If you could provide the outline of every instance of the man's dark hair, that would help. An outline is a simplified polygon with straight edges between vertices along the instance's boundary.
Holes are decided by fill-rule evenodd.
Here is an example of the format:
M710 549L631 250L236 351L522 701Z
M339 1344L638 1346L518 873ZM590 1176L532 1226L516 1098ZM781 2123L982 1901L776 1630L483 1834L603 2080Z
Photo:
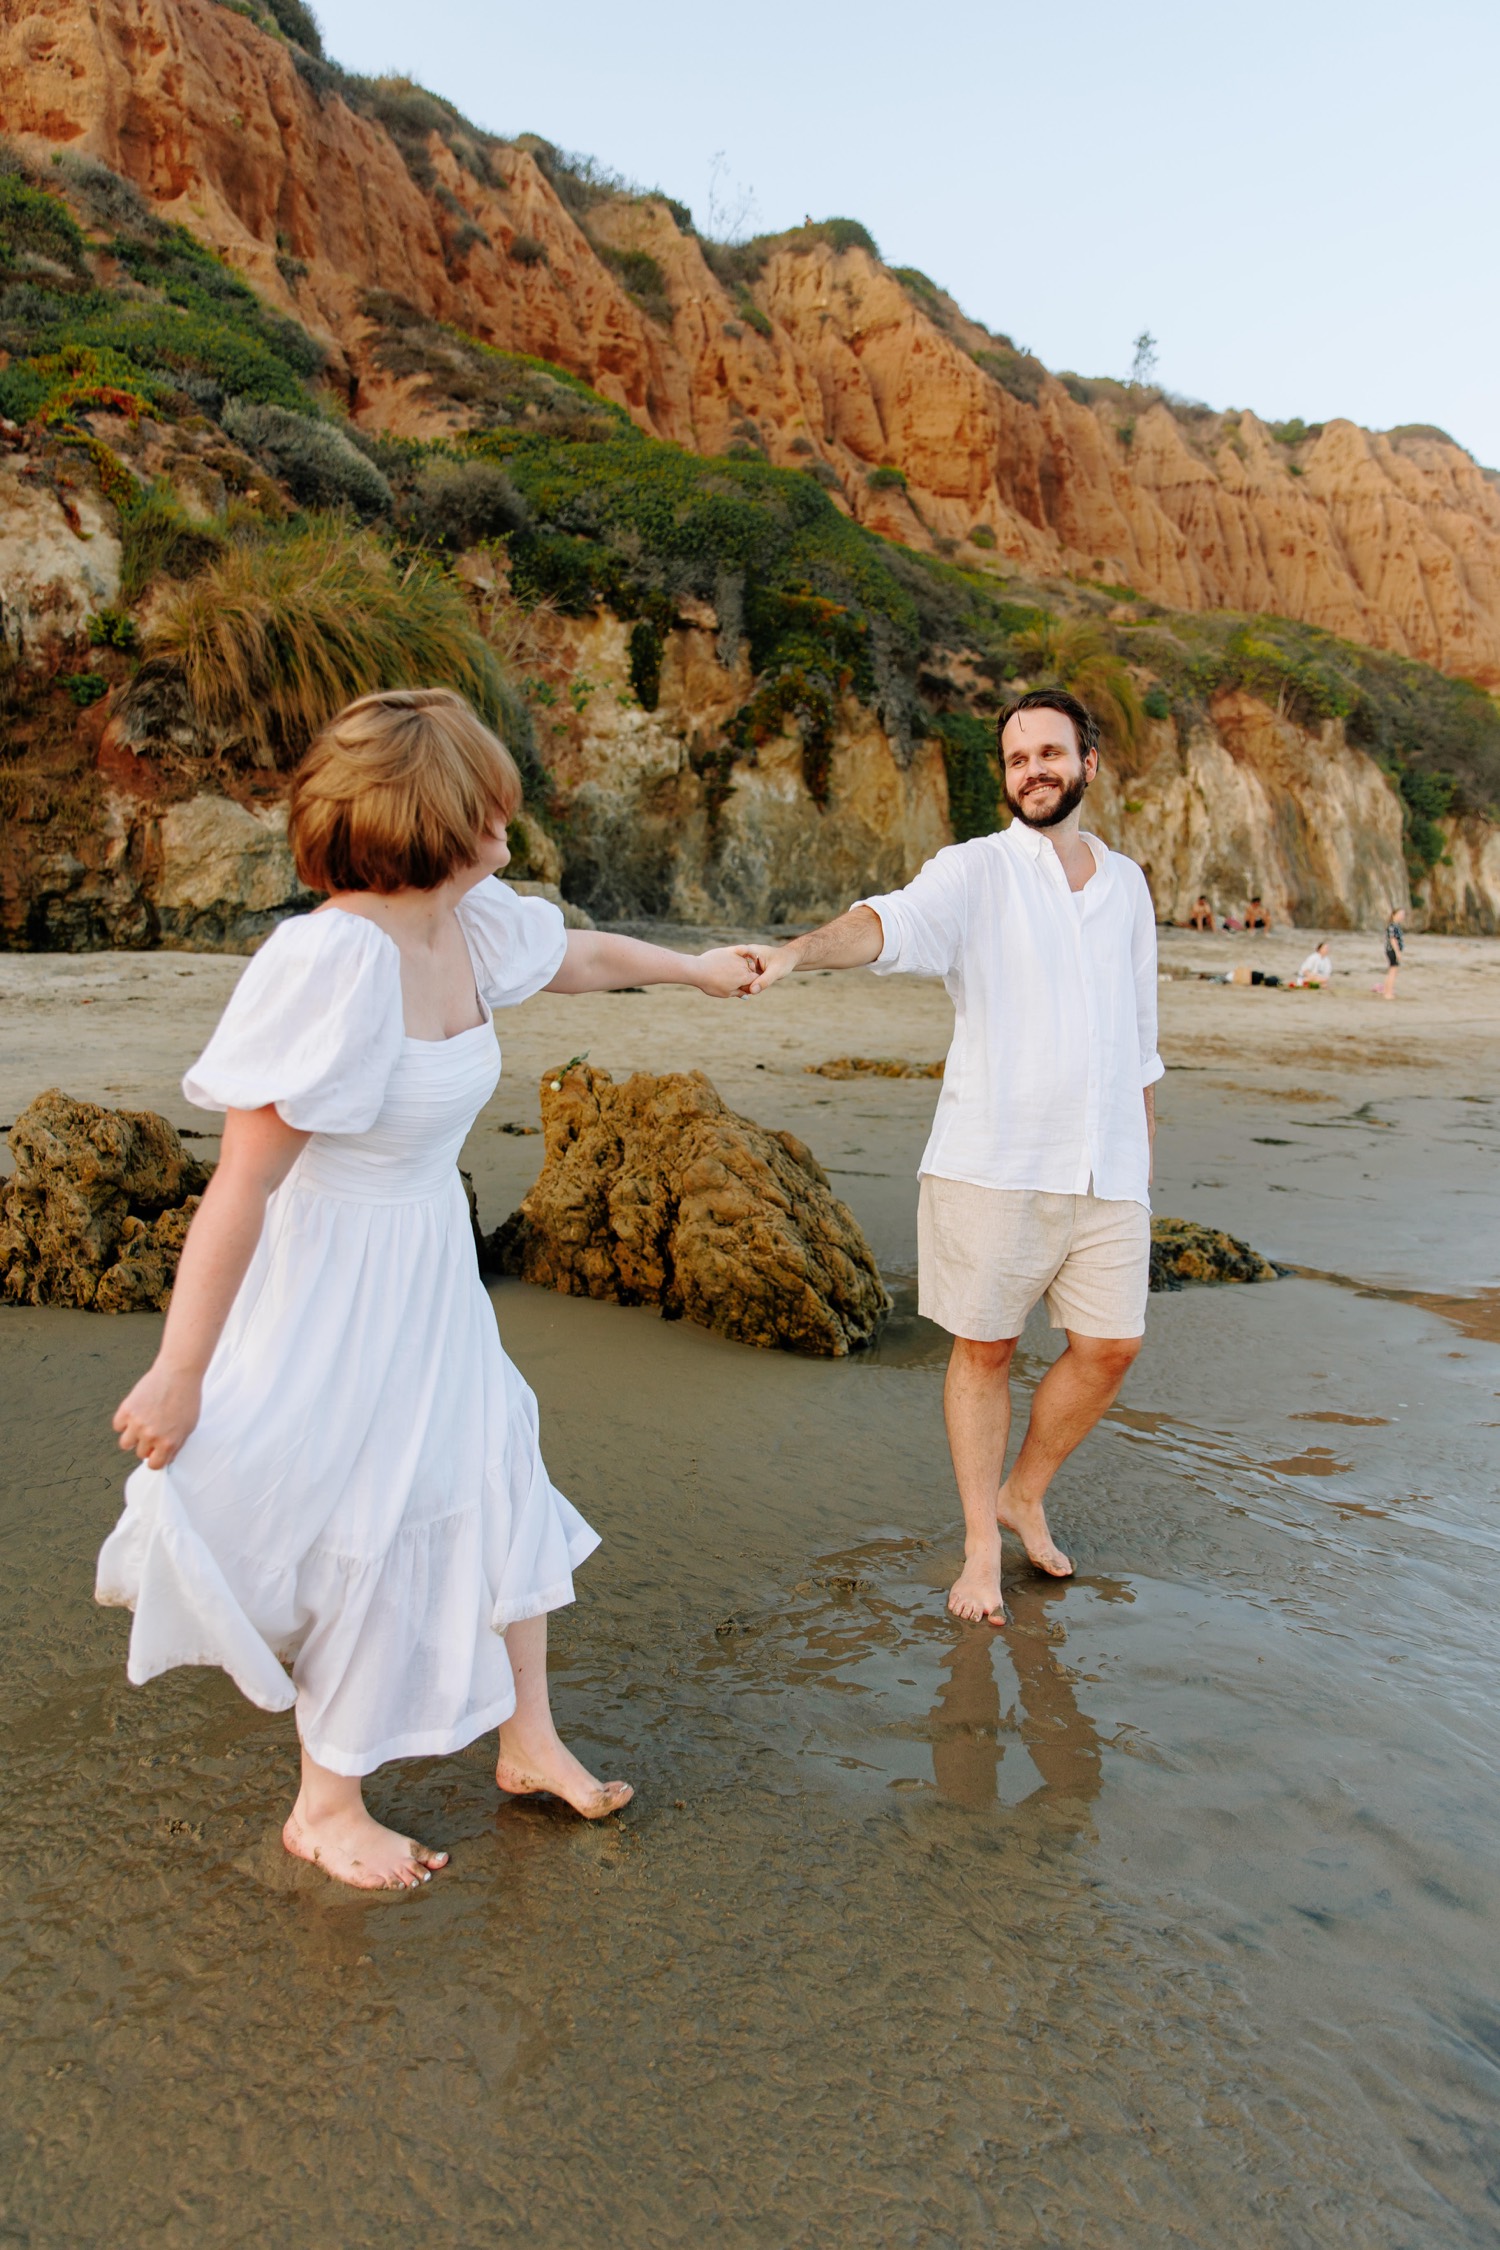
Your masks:
M1076 697L1061 689L1036 689L1021 695L1002 711L998 721L996 741L1003 760L1003 733L1010 720L1019 713L1030 710L1050 710L1069 718L1074 728L1081 758L1099 750L1100 732L1097 720Z

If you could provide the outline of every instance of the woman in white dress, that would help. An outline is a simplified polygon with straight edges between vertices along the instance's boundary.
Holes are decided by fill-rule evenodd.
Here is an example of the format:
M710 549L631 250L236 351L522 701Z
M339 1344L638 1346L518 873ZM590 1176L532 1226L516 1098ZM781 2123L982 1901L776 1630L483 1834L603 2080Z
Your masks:
M566 994L662 981L735 996L759 967L750 949L719 948L694 957L604 933L567 933L558 909L490 879L507 863L506 824L522 800L512 759L457 695L428 689L371 696L345 710L308 753L294 781L289 829L300 872L327 904L279 926L250 963L183 1091L198 1106L226 1111L221 1158L190 1229L156 1361L114 1416L122 1448L139 1454L121 1520L100 1554L97 1598L134 1609L128 1675L137 1685L178 1664L217 1664L263 1709L297 1709L302 1786L283 1833L287 1850L362 1888L411 1887L448 1857L380 1825L364 1806L360 1778L390 1759L448 1754L498 1726L501 1788L556 1793L590 1819L619 1810L630 1786L596 1781L557 1737L546 1693L546 1612L573 1599L572 1574L598 1537L546 1476L533 1394L503 1353L477 1265L457 1155L501 1068L491 1013L545 988Z

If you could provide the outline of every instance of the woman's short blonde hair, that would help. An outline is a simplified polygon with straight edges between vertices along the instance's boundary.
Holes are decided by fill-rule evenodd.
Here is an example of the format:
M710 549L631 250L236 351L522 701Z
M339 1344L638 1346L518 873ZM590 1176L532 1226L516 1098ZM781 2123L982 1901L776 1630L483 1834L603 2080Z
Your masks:
M289 839L298 874L309 888L326 892L433 889L474 859L480 840L492 825L512 819L522 804L522 781L510 753L461 696L444 689L410 689L371 694L347 706L315 739L293 777L289 815Z

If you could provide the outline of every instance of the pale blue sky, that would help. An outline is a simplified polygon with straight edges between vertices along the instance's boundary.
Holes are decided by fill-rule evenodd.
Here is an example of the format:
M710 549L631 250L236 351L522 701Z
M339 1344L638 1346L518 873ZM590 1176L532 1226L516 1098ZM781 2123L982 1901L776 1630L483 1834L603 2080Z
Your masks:
M766 0L745 9L663 0L640 10L600 1L318 0L329 53L351 69L406 71L500 134L534 131L688 203L705 224L717 151L721 205L753 192L757 229L839 214L863 219L891 262L922 266L976 315L1059 367L1123 375L1143 325L1160 338L1159 379L1181 393L1278 417L1348 415L1376 428L1417 421L1442 425L1486 463L1500 464L1500 319L1495 278L1500 186L1495 154L1500 12L1493 0L1267 0L1247 11L1198 0L1016 6L1013 0L862 1Z

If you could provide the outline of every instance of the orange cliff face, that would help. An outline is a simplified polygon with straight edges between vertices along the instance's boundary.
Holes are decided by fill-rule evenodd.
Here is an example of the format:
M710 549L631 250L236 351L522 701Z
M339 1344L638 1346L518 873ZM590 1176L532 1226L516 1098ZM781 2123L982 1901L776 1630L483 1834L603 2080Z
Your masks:
M957 553L967 565L1101 577L1178 608L1275 611L1500 687L1500 484L1435 432L1372 434L1341 420L1292 449L1253 416L1174 411L1160 401L1083 403L1049 376L1020 399L975 359L997 343L946 299L911 289L867 252L804 239L773 248L745 292L729 292L659 198L610 197L588 210L586 233L526 148L485 142L491 182L476 177L435 132L425 148L432 186L419 184L387 130L345 104L328 74L298 71L294 50L215 0L0 0L0 126L36 150L66 146L99 157L216 248L263 292L327 341L356 415L374 427L438 428L419 380L382 374L363 300L379 288L492 344L545 357L585 377L651 432L708 454L746 443L788 467L820 465L840 504L872 528L913 546ZM662 271L669 320L642 308L600 252L645 251Z

